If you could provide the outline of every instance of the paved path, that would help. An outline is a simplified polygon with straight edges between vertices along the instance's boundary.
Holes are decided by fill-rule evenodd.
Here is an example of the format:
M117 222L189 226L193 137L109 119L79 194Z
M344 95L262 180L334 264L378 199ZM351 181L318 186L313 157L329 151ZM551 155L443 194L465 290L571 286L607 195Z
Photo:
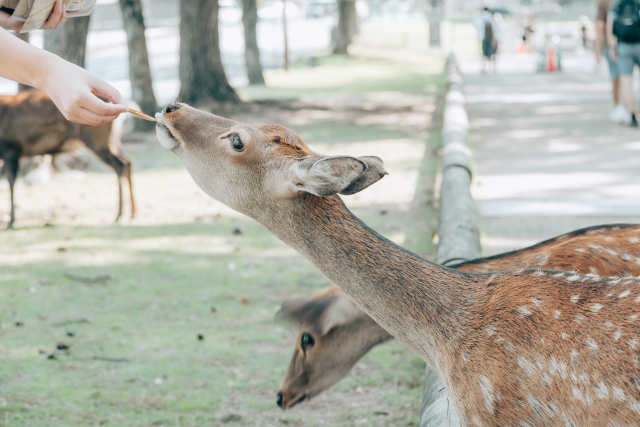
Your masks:
M484 253L488 255L529 245L564 232L591 225L619 222L640 222L640 130L615 125L609 122L607 116L611 106L608 77L602 70L596 72L593 58L585 57L567 58L565 71L561 73L536 73L534 57L504 57L496 74L479 74L476 61L463 61L472 140L477 164L472 192L478 204L482 219Z

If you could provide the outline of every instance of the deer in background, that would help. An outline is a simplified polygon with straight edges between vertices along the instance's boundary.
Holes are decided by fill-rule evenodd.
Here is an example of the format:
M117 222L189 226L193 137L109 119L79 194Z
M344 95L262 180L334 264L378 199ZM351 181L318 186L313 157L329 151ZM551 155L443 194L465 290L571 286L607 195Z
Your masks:
M14 96L0 96L0 158L3 162L1 171L7 175L10 192L10 219L7 228L12 228L15 221L14 186L18 175L20 158L74 151L83 144L96 154L101 160L114 169L118 177L119 206L116 221L121 217L123 209L122 176L128 181L131 207L131 217L135 217L135 204L132 187L131 174L131 162L122 150L119 133L113 129L114 125L109 123L98 126L82 125L67 121L46 93L29 89Z
M294 352L277 395L277 405L284 409L290 408L300 401L316 396L344 378L358 361L373 347L394 338L363 312L337 288L329 287L319 291L308 300L291 300L284 303L277 316L291 319L299 323ZM605 276L640 276L640 225L628 224L613 224L586 228L573 231L520 250L457 264L450 268L471 273L482 273L525 268L540 268L546 270L576 271L581 274L595 273Z
M337 194L355 194L385 176L381 160L374 157L322 156L312 151L298 135L281 126L242 123L203 112L183 104L171 104L157 115L157 136L162 146L176 154L197 184L211 197L265 225L273 234L305 256L362 310L384 329L423 358L446 385L464 426L573 426L636 425L640 415L640 324L637 320L640 307L640 279L605 277L539 270L525 270L483 274L473 274L439 266L401 248L368 228L348 210Z

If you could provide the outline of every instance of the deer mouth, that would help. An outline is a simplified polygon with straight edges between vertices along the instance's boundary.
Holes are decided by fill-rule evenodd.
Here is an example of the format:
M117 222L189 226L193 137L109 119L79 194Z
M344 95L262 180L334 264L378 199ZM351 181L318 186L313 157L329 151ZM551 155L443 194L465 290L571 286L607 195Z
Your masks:
M172 150L178 147L180 143L176 137L172 134L171 130L163 119L163 113L156 113L155 117L157 121L156 128L156 132L158 139L160 143L165 149Z
M290 404L288 408L291 408L300 403L304 401L309 399L311 397L307 394L303 394L302 396L292 403Z

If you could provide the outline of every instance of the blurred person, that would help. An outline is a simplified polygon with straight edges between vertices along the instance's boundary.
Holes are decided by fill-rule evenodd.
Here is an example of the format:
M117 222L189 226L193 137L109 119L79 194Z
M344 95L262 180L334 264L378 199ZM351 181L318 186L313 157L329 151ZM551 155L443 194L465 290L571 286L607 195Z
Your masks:
M628 124L633 127L637 127L635 98L633 92L633 73L634 65L640 65L640 3L636 0L612 0L609 10L607 22L607 39L612 59L618 61L619 73L619 87L618 91L619 103L622 107L614 118L621 124Z
M66 61L58 56L29 44L12 35L7 30L19 31L24 23L13 18L6 11L0 10L0 44L2 51L0 58L0 76L42 90L48 94L67 120L82 124L97 125L114 120L119 114L127 111L126 106L122 105L120 93L113 87L84 69ZM41 29L56 29L66 21L66 12L62 0L57 0L49 17ZM95 94L111 100L112 104L101 101Z
M496 70L496 56L498 45L497 36L499 29L496 21L494 15L488 7L484 7L481 12L474 21L474 26L476 27L478 40L481 44L482 50L482 72L486 73L486 67L488 63L492 65L495 72Z
M597 5L596 28L596 39L594 49L596 55L597 63L600 64L603 56L607 62L611 78L614 108L609 115L610 120L615 122L619 121L618 117L625 118L625 107L619 104L619 67L617 61L614 61L611 56L611 49L608 47L606 31L608 18L608 13L610 6L612 0L599 0Z

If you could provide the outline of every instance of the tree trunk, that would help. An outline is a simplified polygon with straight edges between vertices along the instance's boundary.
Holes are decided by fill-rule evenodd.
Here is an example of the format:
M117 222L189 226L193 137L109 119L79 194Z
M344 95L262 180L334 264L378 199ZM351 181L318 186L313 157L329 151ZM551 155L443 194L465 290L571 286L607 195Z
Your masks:
M89 27L90 16L82 17L69 19L65 24L58 28L53 30L46 30L44 33L44 49L49 51L72 63L84 68L85 64L86 41Z
M19 31L14 31L15 36L24 41L29 44L29 32L21 33L17 32ZM21 83L18 83L18 92L21 92L26 90L33 89L32 87Z
M218 22L218 13L219 7L218 0L180 0L180 59L179 72L181 84L179 98L187 102L196 103L212 99L221 102L239 102L238 96L228 82L221 60L219 41Z
M158 107L154 93L148 55L145 33L145 27L143 14L141 0L119 0L123 18L123 24L127 37L128 46L129 76L131 83L132 98L140 107L143 112L153 116L158 111ZM155 128L155 123L144 120L134 120L134 130L139 131L143 131L150 130Z
M333 52L335 54L348 54L348 46L352 43L354 35L358 33L358 20L355 0L338 0L338 23L335 34L335 44Z
M431 0L431 9L429 15L429 44L431 48L440 48L441 44L440 25L442 17L442 0Z
M250 84L265 84L260 57L260 53L257 42L257 33L256 29L258 20L257 9L257 0L242 0L243 12L242 20L244 28L245 50L245 57L248 79Z

